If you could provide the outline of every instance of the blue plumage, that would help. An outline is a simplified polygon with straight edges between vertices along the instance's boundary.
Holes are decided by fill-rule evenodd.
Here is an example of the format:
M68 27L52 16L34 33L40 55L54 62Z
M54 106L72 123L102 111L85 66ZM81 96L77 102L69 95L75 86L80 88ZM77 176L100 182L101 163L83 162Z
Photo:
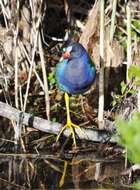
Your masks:
M94 65L93 65L89 56L87 52L83 46L79 43L73 43L66 48L66 53L65 51L64 55L67 53L69 56L63 56L63 60L58 63L56 69L56 79L59 87L61 91L67 92L73 94L78 94L83 93L89 89L90 85L94 82L96 73Z

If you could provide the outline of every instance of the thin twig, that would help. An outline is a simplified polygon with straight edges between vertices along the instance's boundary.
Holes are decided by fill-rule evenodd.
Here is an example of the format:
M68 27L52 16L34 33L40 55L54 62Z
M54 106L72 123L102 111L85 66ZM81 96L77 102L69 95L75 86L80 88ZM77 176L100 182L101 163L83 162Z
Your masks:
M102 129L104 128L104 0L100 0L100 65L99 82L99 105L98 116L98 120L99 128Z
M117 0L113 0L113 7L111 19L110 33L110 44L112 45L113 38L115 30L115 26L116 14Z
M39 32L39 41L38 39L39 46L39 50L41 62L42 71L43 75L44 87L45 98L46 108L46 114L49 121L50 119L50 103L49 96L48 83L46 69L44 57L44 53L43 51L41 38L41 34Z
M126 8L127 22L127 70L126 74L127 84L130 82L128 77L128 73L130 66L132 63L132 54L131 39L131 13L130 6L127 2ZM125 168L127 168L128 160L128 151L126 146L125 162Z
M31 64L31 60L27 52L27 51L24 46L22 42L20 40L19 44L19 48L20 46L21 50L29 63L30 64ZM37 72L35 67L33 67L33 70L38 81L43 91L44 91L44 86L42 81L38 73ZM34 62L35 66L36 66L36 65Z
M131 38L131 13L130 6L128 3L126 7L127 21L127 84L129 81L128 76L128 72L129 68L132 63L132 53Z
M14 50L15 55L14 59L15 57L15 103L17 109L19 107L18 98L18 47L17 42L18 38L17 40L18 36L18 25L17 25L14 37L14 46L15 52Z

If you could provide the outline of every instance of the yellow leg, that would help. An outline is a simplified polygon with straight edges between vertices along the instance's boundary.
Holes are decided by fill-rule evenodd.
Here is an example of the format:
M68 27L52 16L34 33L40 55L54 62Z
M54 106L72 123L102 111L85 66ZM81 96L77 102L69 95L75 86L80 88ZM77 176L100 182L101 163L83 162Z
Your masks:
M67 115L67 122L62 128L60 132L57 137L56 142L58 141L61 135L66 128L70 128L73 140L74 145L76 148L76 141L75 132L74 128L78 128L83 132L79 126L73 123L72 122L70 116L69 101L69 96L66 92L65 95L65 100Z

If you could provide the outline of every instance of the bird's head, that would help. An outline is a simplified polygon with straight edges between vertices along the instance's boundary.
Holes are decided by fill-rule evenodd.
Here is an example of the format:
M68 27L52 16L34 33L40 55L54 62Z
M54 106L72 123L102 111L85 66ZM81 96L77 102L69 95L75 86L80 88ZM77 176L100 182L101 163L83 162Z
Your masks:
M65 48L63 48L63 52L64 52L62 56L64 60L65 59L70 59L71 57L72 48L73 48L71 44L70 46L69 46Z
M73 43L71 44L65 48L63 49L63 53L64 52L62 57L64 58L62 59L68 59L77 58L81 56L85 50L83 46L79 43Z

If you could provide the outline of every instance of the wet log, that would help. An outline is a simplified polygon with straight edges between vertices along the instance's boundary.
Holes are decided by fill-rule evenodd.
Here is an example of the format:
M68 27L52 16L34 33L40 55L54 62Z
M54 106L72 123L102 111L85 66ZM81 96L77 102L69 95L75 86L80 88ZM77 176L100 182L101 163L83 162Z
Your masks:
M62 124L55 122L50 121L39 117L33 116L33 115L29 113L23 112L5 103L1 102L0 103L0 116L4 117L12 121L14 121L18 123L19 121L22 122L23 125L30 127L32 127L38 130L48 133L55 134L57 135L59 132L62 126ZM80 139L83 139L96 142L104 142L106 141L115 142L117 141L113 138L111 136L110 132L106 130L101 130L91 129L86 128L88 129L82 129L83 132L82 132L78 129L75 130L78 135ZM70 130L68 129L66 129L63 134L67 137L70 135ZM20 118L21 116L22 118L22 119Z

